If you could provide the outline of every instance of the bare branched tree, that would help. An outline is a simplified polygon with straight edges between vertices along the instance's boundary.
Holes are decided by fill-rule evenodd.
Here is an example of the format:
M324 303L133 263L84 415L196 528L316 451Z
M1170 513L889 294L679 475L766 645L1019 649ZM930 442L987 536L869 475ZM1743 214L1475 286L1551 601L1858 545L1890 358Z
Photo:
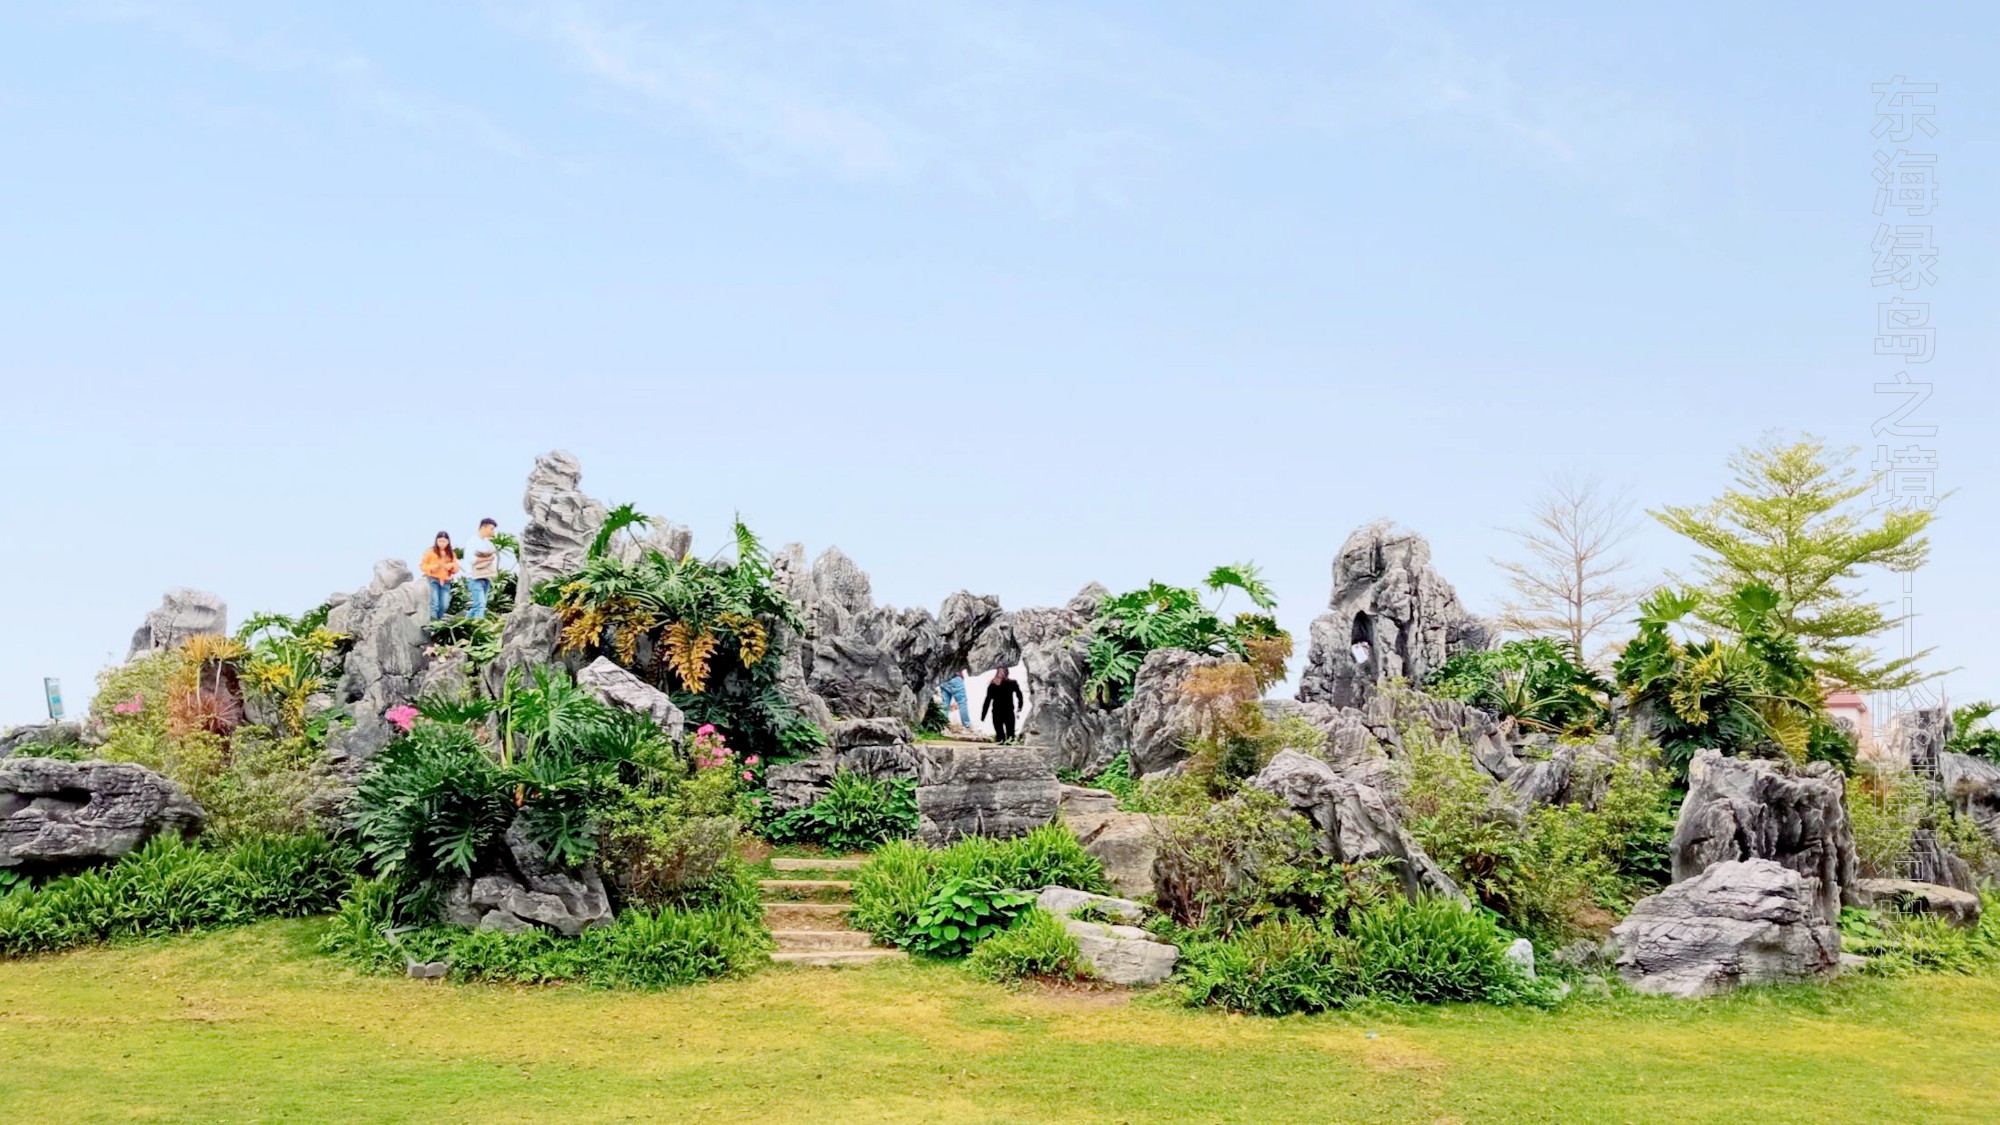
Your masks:
M1629 611L1646 592L1646 588L1626 581L1632 564L1618 549L1635 531L1632 502L1625 490L1610 491L1595 477L1562 474L1550 477L1542 495L1534 502L1530 527L1506 529L1519 540L1524 556L1515 561L1494 560L1508 575L1515 597L1503 605L1500 624L1509 631L1532 636L1555 636L1569 640L1581 657L1588 659L1587 643L1600 629Z

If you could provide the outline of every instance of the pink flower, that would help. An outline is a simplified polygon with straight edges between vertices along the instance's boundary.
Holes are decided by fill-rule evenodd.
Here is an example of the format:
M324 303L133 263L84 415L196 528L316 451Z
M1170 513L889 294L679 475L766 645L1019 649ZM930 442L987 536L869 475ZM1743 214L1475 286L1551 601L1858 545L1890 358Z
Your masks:
M745 760L745 765L753 767L757 766L761 759L756 755L750 755Z
M750 781L754 780L754 775L753 771L747 769L742 771L742 778L746 781Z
M144 699L143 694L136 694L132 699L115 704L113 708L115 714L138 714L144 710Z
M385 714L385 719L395 726L402 732L406 734L410 732L419 713L416 708L406 705L399 705L388 710Z
M714 735L717 729L713 724L704 724L698 728L696 732L697 736Z

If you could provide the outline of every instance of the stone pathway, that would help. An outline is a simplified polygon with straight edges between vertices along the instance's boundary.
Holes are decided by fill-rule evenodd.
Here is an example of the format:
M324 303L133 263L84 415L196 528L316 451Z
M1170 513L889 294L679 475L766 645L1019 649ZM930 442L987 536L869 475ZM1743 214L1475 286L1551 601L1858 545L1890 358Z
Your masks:
M906 960L908 955L900 950L875 947L869 934L853 929L846 920L851 908L851 881L826 876L848 873L861 866L861 859L772 858L773 870L783 877L759 881L766 922L777 944L770 958L777 963L830 967L864 965L887 960Z

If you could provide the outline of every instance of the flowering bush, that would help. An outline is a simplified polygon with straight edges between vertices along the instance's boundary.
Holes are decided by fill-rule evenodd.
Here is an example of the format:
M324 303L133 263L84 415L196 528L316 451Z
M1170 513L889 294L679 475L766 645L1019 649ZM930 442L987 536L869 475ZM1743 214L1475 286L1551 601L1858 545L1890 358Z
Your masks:
M399 705L388 710L385 714L385 719L405 734L410 733L419 714L417 708L407 705Z
M723 736L713 724L705 724L697 729L692 746L694 761L697 768L704 769L728 766L732 763L733 754L727 746Z

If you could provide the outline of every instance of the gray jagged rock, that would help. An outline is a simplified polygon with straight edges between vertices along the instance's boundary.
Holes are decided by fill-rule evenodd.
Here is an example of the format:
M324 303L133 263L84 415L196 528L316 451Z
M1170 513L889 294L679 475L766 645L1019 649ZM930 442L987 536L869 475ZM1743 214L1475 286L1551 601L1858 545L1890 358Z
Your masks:
M1136 924L1143 921L1147 909L1144 904L1130 899L1094 894L1056 885L1042 887L1035 904L1049 913L1066 918L1082 910L1091 909L1124 924Z
M1894 715L1883 734L1884 756L1891 761L1898 761L1926 777L1939 771L1952 730L1952 723L1948 709L1942 706L1903 710Z
M1194 671L1223 664L1222 658L1181 649L1167 648L1149 651L1136 674L1132 692L1119 709L1134 775L1147 776L1172 768L1187 756L1187 741L1194 732L1196 716L1182 689Z
M605 657L600 656L576 673L576 682L605 704L623 710L645 715L671 738L681 738L685 723L684 714L666 694Z
M488 694L497 697L504 689L507 676L518 669L526 677L535 668L567 663L558 654L561 631L560 616L554 608L540 605L521 605L508 614L502 627L499 654L481 672L482 682Z
M1913 881L1945 886L1969 892L1977 892L1982 882L1968 862L1957 854L1940 839L1933 827L1918 827L1912 831L1909 856L1904 866L1903 874Z
M1696 999L1738 986L1815 979L1837 972L1840 950L1838 931L1817 909L1815 881L1769 859L1725 860L1638 903L1629 916L1611 931L1622 949L1617 964L1620 975L1636 991Z
M1970 819L1996 846L2000 846L2000 764L1957 752L1940 752L1937 757L1938 784L1955 813Z
M1104 588L1092 584L1063 607L1032 607L1008 614L1009 636L1025 674L1025 691L1028 710L1020 726L1022 742L1043 749L1057 768L1074 769L1090 775L1100 771L1125 747L1125 724L1118 713L1088 701L1084 689L1089 676L1086 629Z
M1492 625L1465 612L1453 588L1431 566L1429 545L1423 537L1383 522L1362 527L1349 536L1334 563L1329 611L1311 623L1307 665L1296 697L1303 702L1324 702L1345 707L1362 706L1384 682L1401 677L1416 686L1456 652L1489 648L1495 635ZM1366 644L1366 657L1356 658L1355 645Z
M36 757L12 757L0 762L0 868L58 870L119 858L164 832L187 835L198 832L206 821L205 811L171 780L135 764L98 761L72 762Z
M1913 880L1891 879L1859 879L1854 886L1854 897L1860 906L1887 909L1906 914L1921 913L1936 916L1960 928L1969 929L1978 925L1982 911L1982 902L1978 894L1948 886Z
M833 714L825 700L812 691L807 679L808 641L804 631L780 622L771 639L772 656L766 659L777 659L777 691L799 716L824 731L833 723ZM812 593L810 573L802 544L792 543L775 553L772 560L773 586L800 608L802 616L809 622Z
M1116 795L1106 791L1063 785L1058 792L1058 814L1062 822L1077 836L1085 851L1103 864L1107 881L1120 893L1129 896L1151 896L1154 892L1154 867L1159 851L1159 836L1151 815L1118 810Z
M1402 827L1385 795L1375 787L1343 776L1326 762L1293 750L1282 750L1247 785L1276 796L1315 826L1318 851L1341 864L1387 859L1411 899L1426 895L1464 899L1458 886Z
M920 760L909 727L896 719L836 720L830 724L828 743L811 757L769 766L765 779L772 810L781 813L811 805L826 793L837 773L854 773L875 780L918 777Z
M228 631L227 605L219 595L183 588L167 592L159 606L148 612L142 624L134 633L128 653L128 660L144 654L178 647L195 635L224 636Z
M428 594L403 560L392 559L377 563L370 585L350 595L333 599L326 627L353 639L335 692L338 705L345 707L353 723L330 730L327 740L328 757L338 772L349 776L398 734L384 716L390 708L411 703L419 695L427 661Z
M1669 846L1674 884L1696 877L1716 863L1741 860L1773 860L1813 881L1814 905L1823 919L1836 919L1845 891L1856 881L1858 867L1852 829L1846 810L1843 778L1830 764L1814 763L1801 772L1775 761L1727 757L1711 749L1698 752L1689 766L1689 787Z
M1519 814L1539 805L1575 805L1594 810L1607 790L1618 761L1615 755L1615 740L1605 739L1591 745L1559 744L1546 748L1547 757L1526 759L1503 783L1509 803Z
M33 753L38 747L60 748L77 746L83 742L84 728L81 722L73 720L43 722L13 727L0 732L0 759L22 752Z
M935 847L965 836L1016 837L1055 820L1061 786L1045 755L1031 747L933 743L922 748L917 799L920 838Z
M529 475L522 505L528 518L519 536L519 563L525 579L523 589L531 589L536 582L575 571L583 565L590 546L608 515L606 507L580 490L581 466L574 456L561 450L540 455Z
M500 870L454 881L445 895L444 918L448 923L473 928L517 932L538 926L573 938L588 928L611 924L614 915L602 879L594 867L566 870L551 865L546 852L528 838L523 822L518 819L505 832L505 861Z
M1113 925L1065 919L1064 928L1076 939L1085 961L1099 978L1109 983L1126 986L1147 986L1157 984L1171 975L1178 960L1178 947L1157 941L1147 931L1128 925Z

